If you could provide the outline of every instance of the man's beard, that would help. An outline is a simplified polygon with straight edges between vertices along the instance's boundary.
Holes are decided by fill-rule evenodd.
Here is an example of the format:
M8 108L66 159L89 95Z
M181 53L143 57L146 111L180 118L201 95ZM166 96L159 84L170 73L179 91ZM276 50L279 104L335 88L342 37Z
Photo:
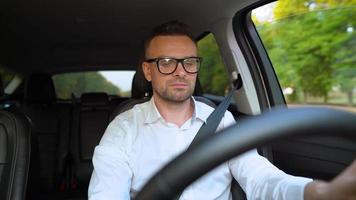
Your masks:
M170 87L167 87L163 90L158 89L160 88L154 88L153 86L153 89L158 96L162 99L169 102L176 103L182 103L189 99L192 95L194 91L195 85L191 86L188 81L180 80L179 79L175 81L178 81L183 82L187 84L188 84L189 87L186 89L175 89L169 90L168 88Z

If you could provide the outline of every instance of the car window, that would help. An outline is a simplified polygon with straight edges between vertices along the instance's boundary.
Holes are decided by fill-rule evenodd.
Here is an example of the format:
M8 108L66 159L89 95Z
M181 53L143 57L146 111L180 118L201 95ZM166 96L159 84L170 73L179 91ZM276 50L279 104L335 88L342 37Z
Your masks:
M5 87L6 89L6 87L11 81L12 80L13 80L16 74L16 73L13 72L4 67L5 66L0 65L0 75L2 79L4 89Z
M91 92L105 92L110 95L117 95L123 97L131 97L131 85L134 73L134 71L95 71L93 72L83 72L69 73L57 74L53 76L56 93L58 99L70 99L72 94L76 97L80 97L82 93Z
M2 81L4 93L5 94L10 95L8 94L13 94L15 91L20 85L23 79L22 75L18 73L14 72L10 69L4 66L0 65L0 74Z
M318 105L345 109L351 111L356 112L356 35L355 29L356 23L356 1L352 0L332 0L324 1L320 0L310 1L302 1L280 0L252 10L252 20L268 54L279 80L286 101L289 107L301 105Z
M199 56L203 57L202 65L199 71L199 79L202 86L203 92L206 93L221 96L225 95L229 88L229 82L226 70L225 70L218 46L214 37L211 33L198 41Z

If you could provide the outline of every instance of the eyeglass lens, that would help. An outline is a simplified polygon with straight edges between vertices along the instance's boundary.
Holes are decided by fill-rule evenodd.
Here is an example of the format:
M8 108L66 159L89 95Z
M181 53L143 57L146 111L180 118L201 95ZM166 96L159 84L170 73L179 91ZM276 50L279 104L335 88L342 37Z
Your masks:
M195 73L199 70L200 64L200 59L198 58L188 58L180 60L181 59L167 58L160 58L157 63L160 71L165 74L172 73L175 71L178 66L179 61L183 66L186 72L187 71L189 73Z

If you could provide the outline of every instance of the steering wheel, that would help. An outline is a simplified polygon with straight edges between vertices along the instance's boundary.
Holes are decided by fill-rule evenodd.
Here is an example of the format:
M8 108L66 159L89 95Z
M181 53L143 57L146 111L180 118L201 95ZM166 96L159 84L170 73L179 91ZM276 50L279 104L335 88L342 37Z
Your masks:
M323 108L299 108L293 109L279 108L252 118L240 121L236 124L220 132L205 140L200 141L194 148L190 148L185 152L169 163L153 176L137 195L135 200L168 199L172 199L194 181L220 164L257 146L285 138L306 135L331 135L336 133L340 135L356 139L356 114L338 110Z

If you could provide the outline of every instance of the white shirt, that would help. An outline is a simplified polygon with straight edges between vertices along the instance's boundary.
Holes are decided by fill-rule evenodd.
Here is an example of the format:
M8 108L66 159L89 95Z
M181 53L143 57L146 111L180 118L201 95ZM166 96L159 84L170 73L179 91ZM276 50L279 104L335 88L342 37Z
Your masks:
M166 122L158 111L152 97L151 101L136 105L131 109L117 116L107 128L99 144L95 149L93 157L94 170L91 179L88 192L89 200L127 200L138 192L151 177L167 163L188 148L194 137L213 109L206 104L193 100L195 109L192 117L180 127L174 124ZM232 178L236 179L246 193L248 199L303 199L305 185L312 180L288 175L278 169L257 153L256 150L252 150L221 165L196 181L184 190L180 199L207 199L226 200L231 199L230 186ZM230 112L226 112L218 128L220 130L236 122Z

